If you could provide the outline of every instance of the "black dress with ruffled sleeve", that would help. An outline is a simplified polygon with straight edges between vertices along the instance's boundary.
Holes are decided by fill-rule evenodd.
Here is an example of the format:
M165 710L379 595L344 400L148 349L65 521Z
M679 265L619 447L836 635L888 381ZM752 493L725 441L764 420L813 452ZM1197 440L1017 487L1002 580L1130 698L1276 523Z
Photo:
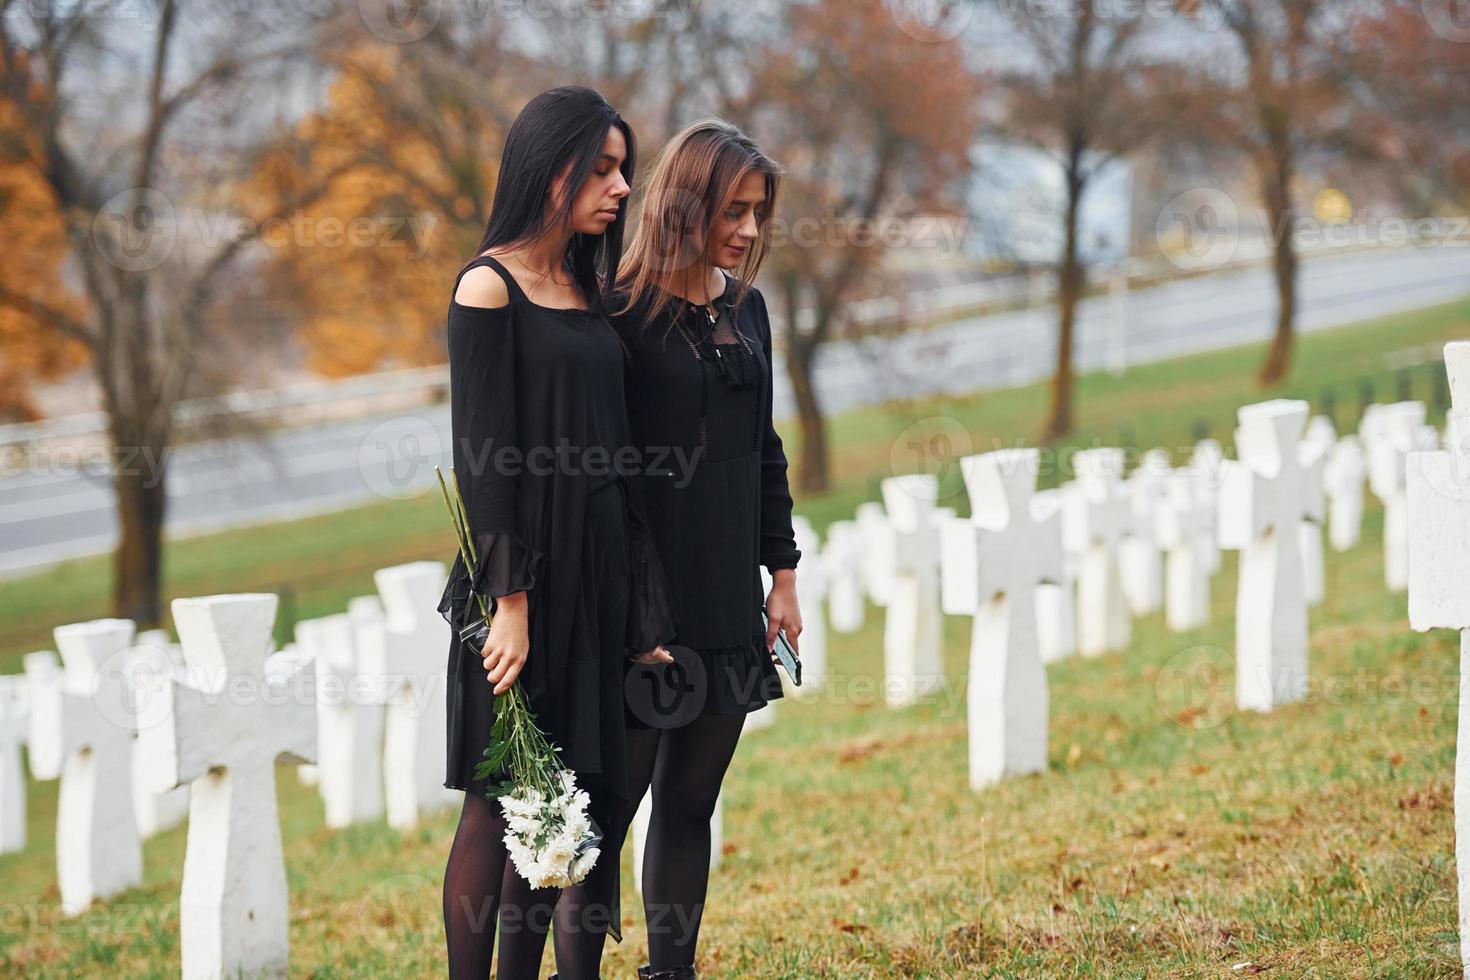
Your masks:
M532 304L498 260L482 255L464 267L490 265L506 280L511 303L492 309L450 303L447 326L453 462L476 546L477 572L473 580L458 553L438 610L452 626L447 673L447 786L483 795L489 781L473 779L494 721L493 690L480 659L459 640L458 628L479 615L470 590L491 599L524 590L528 598L529 650L519 680L539 727L560 750L563 764L577 775L578 786L623 800L627 795L622 668L629 650L643 651L671 640L676 626L667 582L645 523L628 490L630 440L624 390L626 351L601 311L550 308ZM598 821L605 831L613 830L605 816ZM453 539L446 513L445 539Z
M646 307L613 314L610 320L631 351L628 399L633 440L644 451L644 466L631 480L668 577L679 626L674 642L694 650L703 662L705 678L701 714L744 714L782 696L781 680L764 642L761 564L772 570L796 568L800 557L794 538L786 456L773 423L771 329L763 295L752 286L741 296L740 281L726 275L726 289L712 301L718 318L711 324L706 308L675 296L667 309L649 322ZM620 311L626 300L615 295L609 308ZM630 713L629 727L649 727Z

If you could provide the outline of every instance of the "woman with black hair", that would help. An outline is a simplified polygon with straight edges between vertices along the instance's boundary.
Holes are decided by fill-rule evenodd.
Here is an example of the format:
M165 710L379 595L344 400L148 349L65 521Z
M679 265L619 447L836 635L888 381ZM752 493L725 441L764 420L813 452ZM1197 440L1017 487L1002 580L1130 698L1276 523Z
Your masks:
M641 872L651 960L640 977L692 978L710 865L710 822L724 776L750 712L783 695L771 652L782 628L795 648L802 628L794 575L800 556L793 535L786 457L772 421L771 329L763 296L752 284L768 249L763 232L775 206L781 170L739 128L715 119L687 127L664 148L647 187L639 228L619 273L611 320L633 353L627 391L634 444L668 451L693 466L645 467L632 481L668 576L678 620L675 651L684 670L639 665L663 662L664 656L638 655L626 669L656 675L632 680L632 690L663 682L681 694L668 713L641 700L629 702L630 808L652 787L651 817ZM764 598L759 566L770 569L774 585Z
M620 450L630 445L623 389L625 351L605 317L601 296L619 261L636 144L631 129L601 95L582 86L546 91L527 104L507 133L489 225L476 255L457 275L448 317L453 456L479 561L473 581L458 557L439 609L455 628L466 623L474 594L489 597L493 622L479 657L452 632L447 674L448 748L446 786L467 791L445 872L443 896L450 978L488 978L499 914L499 976L505 980L537 977L548 927L555 921L554 950L561 978L597 978L605 932L621 941L617 872L628 788L622 685L626 652L661 661L674 627L659 561L627 489ZM588 814L604 832L604 848L584 881L573 888L533 890L507 857L504 812L473 774L494 723L494 697L518 681L540 726L590 798Z

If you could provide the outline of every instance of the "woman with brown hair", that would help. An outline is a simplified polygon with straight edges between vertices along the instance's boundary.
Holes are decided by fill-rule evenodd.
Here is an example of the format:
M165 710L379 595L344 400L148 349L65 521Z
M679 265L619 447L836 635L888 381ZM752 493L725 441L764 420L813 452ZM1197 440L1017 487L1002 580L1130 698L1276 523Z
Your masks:
M665 147L646 188L639 227L619 271L617 292L609 302L613 325L631 350L627 395L633 442L645 451L644 465L631 482L671 585L678 629L670 650L680 660L677 687L684 694L671 716L642 698L628 701L629 807L635 809L651 783L652 815L641 873L651 961L639 976L691 977L708 882L711 816L747 713L783 695L771 652L780 628L795 646L802 626L794 585L799 554L793 536L786 459L772 420L771 329L764 299L752 283L769 249L762 234L775 206L781 171L739 128L716 119L689 126ZM665 654L645 654L631 659L627 671L658 674L655 684L670 680ZM761 564L774 576L771 593L762 597ZM629 694L643 686L634 677Z

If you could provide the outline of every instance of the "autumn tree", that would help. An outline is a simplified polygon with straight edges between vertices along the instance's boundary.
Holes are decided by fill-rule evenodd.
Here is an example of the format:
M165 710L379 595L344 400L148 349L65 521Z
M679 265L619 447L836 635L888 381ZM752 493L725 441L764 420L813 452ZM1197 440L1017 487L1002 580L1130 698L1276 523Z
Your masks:
M1293 187L1303 156L1315 150L1342 146L1344 79L1348 67L1340 41L1348 6L1327 0L1199 0L1202 24L1219 24L1217 31L1233 42L1234 57L1216 55L1199 62L1209 79L1195 94L1202 139L1229 143L1250 159L1272 247L1277 313L1271 344L1256 377L1259 384L1270 387L1280 382L1289 370L1294 342L1299 263L1293 226L1298 216Z
M113 568L113 613L148 625L159 621L168 452L174 437L174 405L199 387L200 363L209 359L210 327L233 268L268 229L321 195L339 174L325 171L287 193L252 198L253 211L235 196L262 159L276 152L282 136L276 118L289 110L270 97L309 57L317 23L295 4L216 5L160 0L143 19L100 15L93 7L5 4L0 13L0 98L17 112L16 134L5 143L6 163L37 181L67 246L64 268L42 268L31 282L0 277L0 307L26 317L41 337L64 338L86 350L107 414L120 535Z
M783 323L781 341L795 398L801 441L795 482L803 493L824 492L830 485L824 414L815 385L815 370L821 346L845 328L847 304L867 294L884 255L883 238L872 233L877 222L891 221L913 232L909 244L922 248L916 215L958 209L978 127L979 82L957 37L905 29L886 4L812 0L785 6L782 19L761 40L748 85L722 82L728 115L757 135L768 152L786 168L778 206L779 236L769 262L774 305Z
M1470 98L1466 97L1466 80L1470 78L1470 30L1452 19L1453 5L1394 0L1354 11L1348 29L1338 35L1343 61L1353 67L1347 78L1349 121L1344 128L1346 155L1356 165L1366 165L1385 178L1416 215L1431 214L1444 209L1460 215L1470 208Z
M1169 105L1158 97L1171 70L1144 46L1146 22L1138 6L1081 0L1070 6L1001 5L1017 53L1006 66L992 70L1001 105L995 133L998 138L1043 151L1055 160L1063 175L1062 248L1057 267L1057 353L1042 439L1048 442L1071 434L1074 422L1076 311L1086 288L1086 270L1079 243L1079 219L1085 195L1098 171L1164 133L1169 117Z

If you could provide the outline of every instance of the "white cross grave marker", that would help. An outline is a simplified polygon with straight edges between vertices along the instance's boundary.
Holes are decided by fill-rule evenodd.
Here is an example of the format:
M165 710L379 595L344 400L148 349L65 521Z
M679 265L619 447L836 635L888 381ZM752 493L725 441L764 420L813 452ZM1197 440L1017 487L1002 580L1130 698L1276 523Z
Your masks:
M1304 521L1321 521L1321 458L1300 442L1310 409L1305 401L1276 399L1239 408L1236 443L1239 461L1227 461L1219 497L1218 530L1221 547L1241 551L1236 618L1237 704L1241 709L1267 711L1278 705L1303 698L1307 676L1307 608L1298 526Z
M890 708L911 704L939 687L942 682L942 616L940 608L938 530L933 522L938 489L938 478L929 474L912 474L883 480L882 489L887 522L878 541L879 567L891 583L884 629L885 699Z
M1080 557L1064 550L1062 555L1061 576L1056 584L1042 582L1036 589L1037 635L1039 654L1044 665L1073 656L1077 651L1076 607L1076 571ZM1032 498L1032 518L1038 522L1044 522L1054 514L1060 528L1066 490L1060 488L1036 491Z
M148 756L148 743L138 736L133 742L133 763L135 776L132 781L134 814L141 836L146 839L180 824L188 811L189 788L185 786L158 793L148 775L160 763ZM173 647L161 630L140 632L126 660L126 675L129 697L134 698L135 711L147 711L147 700L164 680L187 681L187 673L182 664L174 659Z
M1172 470L1167 452L1155 448L1145 453L1138 469L1123 482L1130 509L1130 519L1125 536L1119 546L1119 565L1125 598L1130 612L1135 617L1152 615L1160 609L1163 596L1163 570L1162 553L1156 537L1156 515L1161 503L1166 478Z
M1031 506L1039 465L1038 449L1012 449L961 458L960 462L973 513L969 520L951 518L941 535L943 609L946 614L974 616L968 684L969 785L977 790L1008 775L1044 771L1047 763L1048 703L1046 675L1038 650L1035 588L1043 582L1057 584L1062 578L1061 516L1053 509L1037 520Z
M886 607L892 588L892 569L886 566L883 555L888 534L888 517L881 502L865 501L857 506L855 513L855 522L858 528L862 555L861 567L865 592L877 607Z
M290 675L278 686L267 681L266 662L279 599L273 594L238 594L173 600L172 611L191 679L190 685L167 679L156 688L156 709L140 715L140 733L150 757L160 761L154 784L160 791L188 783L191 789L187 839L180 904L180 945L184 980L243 975L286 976L289 959L289 907L274 772L278 758L292 764L312 760L316 753L315 698Z
M1348 435L1338 440L1324 463L1324 488L1328 501L1329 540L1334 551L1342 553L1357 545L1361 536L1361 526L1364 508L1364 491L1366 472L1366 462L1363 448L1358 436Z
M446 767L446 720L443 618L436 612L448 573L442 562L416 562L378 570L374 576L386 615L381 628L359 631L364 644L362 664L364 672L382 680L381 693L386 699L384 761L388 824L402 830L416 825L420 814L449 807L461 794L444 786Z
M1210 605L1209 551L1215 546L1213 512L1215 504L1198 472L1182 469L1168 476L1157 516L1157 533L1160 544L1167 550L1165 615L1169 630L1183 632L1201 627L1208 622Z
M1425 423L1426 410L1422 402L1409 401L1380 406L1364 420L1369 432L1368 453L1369 485L1384 505L1384 537L1385 579L1389 591L1400 592L1407 588L1407 531L1405 473L1408 452L1436 448L1437 432Z
M1078 647L1083 656L1092 657L1126 649L1131 639L1131 622L1120 581L1118 546L1132 518L1128 500L1122 491L1120 478L1124 463L1124 451L1116 448L1101 448L1078 451L1072 460L1077 478L1064 494L1063 529L1066 550L1082 555L1078 575Z
M318 738L318 787L324 802L326 824L334 829L379 819L384 813L382 744L384 729L384 710L372 688L373 678L362 673L351 614L342 613L296 623L295 633L299 646L310 654L316 674Z
M1460 631L1459 690L1470 688L1470 564L1470 341L1446 344L1444 356L1451 394L1449 450L1411 453L1406 460L1408 523L1408 611L1411 628L1420 631L1443 627ZM1461 965L1470 972L1470 719L1465 716L1462 698L1456 747L1454 809Z
M825 609L830 586L821 558L821 540L808 519L796 514L792 519L796 546L803 556L810 556L797 572L796 586L803 627L799 640L803 682L801 686L795 689L799 696L812 697L820 692L826 677L827 651Z
M28 700L25 693L26 679L21 675L0 675L0 854L18 852L24 849L26 840L26 781L21 753L29 723Z
M1318 605L1325 599L1324 521L1304 522L1298 526L1301 541L1304 581L1304 594L1309 607ZM1327 416L1316 416L1310 419L1303 442L1312 458L1321 459L1324 471L1327 458L1336 442L1335 428ZM1325 479L1317 479L1311 490L1321 498L1312 505L1325 516Z
M829 525L827 539L821 558L828 580L828 613L832 630L842 634L852 634L861 629L865 620L865 607L862 570L862 543L857 522L850 520L839 520Z
M1202 439L1196 445L1186 468L1199 479L1197 485L1210 505L1207 521L1209 531L1206 544L1202 551L1206 559L1206 572L1212 576L1221 569L1222 559L1216 528L1217 514L1217 502L1224 456L1219 442L1213 439Z
M39 780L60 778L56 838L56 853L62 912L69 916L82 912L95 899L104 899L142 882L142 847L132 803L134 713L129 703L123 661L118 658L132 643L135 626L130 620L106 619L57 627L53 632L63 667L58 683L32 701L30 744L32 771Z

